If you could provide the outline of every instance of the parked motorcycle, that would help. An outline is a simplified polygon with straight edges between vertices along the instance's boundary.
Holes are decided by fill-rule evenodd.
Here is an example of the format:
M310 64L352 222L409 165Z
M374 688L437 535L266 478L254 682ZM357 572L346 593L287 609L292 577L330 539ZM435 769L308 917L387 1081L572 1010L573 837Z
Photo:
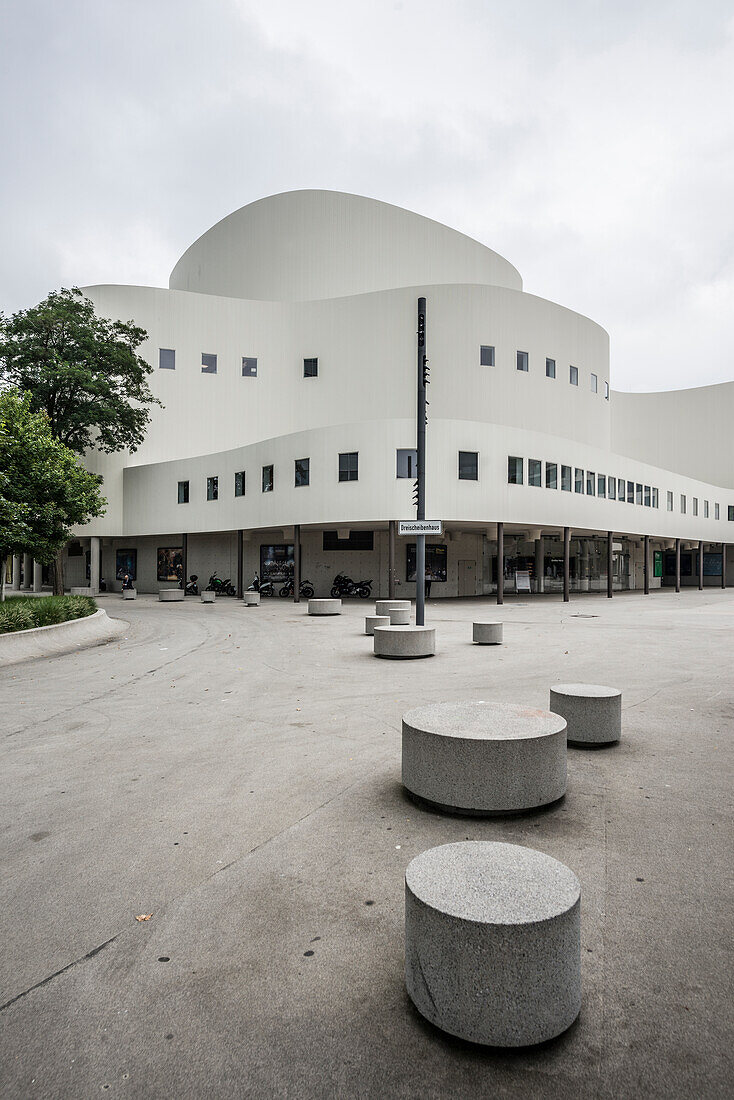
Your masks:
M192 574L186 585L185 594L193 596L199 595L199 588L197 583L198 579L198 575Z
M275 594L275 589L272 581L268 580L260 581L257 572L255 572L253 581L248 588L248 591L258 591L262 596L269 597L273 597Z
M224 579L218 577L216 571L209 577L209 582L205 591L213 591L219 596L236 596L236 589L232 584L230 578Z
M310 581L306 580L302 580L299 586L299 590L301 598L309 599L314 596L314 588ZM279 590L279 596L282 598L292 597L294 593L294 581L291 579L286 581L284 585Z
M369 599L371 595L372 580L355 581L343 574L338 574L334 579L331 590L331 594L332 598L357 597L364 599Z

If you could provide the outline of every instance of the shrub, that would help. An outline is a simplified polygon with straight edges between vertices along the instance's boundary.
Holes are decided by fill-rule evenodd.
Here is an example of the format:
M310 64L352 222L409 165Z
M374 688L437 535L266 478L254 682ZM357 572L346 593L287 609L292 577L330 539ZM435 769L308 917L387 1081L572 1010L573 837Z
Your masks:
M0 604L0 634L14 632L42 626L52 625L92 615L98 608L93 598L86 596L51 596L38 598L30 597L17 597L6 600L5 604Z

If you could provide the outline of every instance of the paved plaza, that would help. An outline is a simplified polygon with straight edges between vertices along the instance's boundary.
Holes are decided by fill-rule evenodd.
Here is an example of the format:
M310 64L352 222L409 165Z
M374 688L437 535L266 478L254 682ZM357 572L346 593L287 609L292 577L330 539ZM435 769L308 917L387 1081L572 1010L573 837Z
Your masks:
M232 599L211 606L101 597L98 605L130 624L124 639L105 646L0 671L2 810L0 1092L3 1097L357 1097L671 1097L697 1100L732 1095L732 743L734 731L734 590L624 595L508 599L502 608L481 599L429 601L426 621L437 630L437 657L409 662L375 660L362 624L373 603L349 601L340 617L308 618L305 605L270 599L251 609ZM422 1020L406 997L403 970L404 872L409 860L429 847L466 838L509 841L539 849L568 865L581 880L583 1001L580 1019L559 1040L518 1052L494 1051L450 1039ZM623 741L609 749L569 749L567 797L541 813L490 819L444 816L416 806L401 791L400 716L414 706L441 701L490 700L547 708L552 683L582 681L622 688ZM472 619L502 619L503 647L472 646Z

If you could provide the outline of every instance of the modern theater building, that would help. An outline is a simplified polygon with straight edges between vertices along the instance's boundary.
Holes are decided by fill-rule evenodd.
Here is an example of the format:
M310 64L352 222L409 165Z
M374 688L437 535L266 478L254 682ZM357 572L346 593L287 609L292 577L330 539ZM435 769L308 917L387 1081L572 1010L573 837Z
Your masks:
M212 571L246 588L254 572L284 578L300 552L301 572L325 596L336 573L372 580L375 594L412 595L415 546L396 534L396 521L413 518L416 433L416 308L419 295L427 300L427 346L430 369L426 478L427 516L443 522L444 535L428 539L427 562L433 597L487 595L515 589L517 574L529 574L532 591L563 590L573 591L639 589L664 585L722 585L734 562L734 443L734 383L651 394L625 394L610 389L608 334L597 323L565 307L523 292L519 271L489 248L445 226L382 202L342 193L300 190L259 200L223 219L191 245L172 270L168 289L107 285L84 290L102 316L133 320L149 333L142 352L154 368L151 385L164 407L154 409L146 441L135 454L89 455L89 465L104 475L108 510L68 545L67 584L118 588L125 569L132 570L138 591L150 592L194 572L205 582Z

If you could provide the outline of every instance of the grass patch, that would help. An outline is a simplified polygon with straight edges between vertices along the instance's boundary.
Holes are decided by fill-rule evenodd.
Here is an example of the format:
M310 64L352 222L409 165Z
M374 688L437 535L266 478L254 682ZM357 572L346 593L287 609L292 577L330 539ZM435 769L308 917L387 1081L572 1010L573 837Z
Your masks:
M97 604L92 597L77 595L64 596L34 597L13 597L0 604L0 634L15 632L45 626L52 625L89 616L97 610Z

